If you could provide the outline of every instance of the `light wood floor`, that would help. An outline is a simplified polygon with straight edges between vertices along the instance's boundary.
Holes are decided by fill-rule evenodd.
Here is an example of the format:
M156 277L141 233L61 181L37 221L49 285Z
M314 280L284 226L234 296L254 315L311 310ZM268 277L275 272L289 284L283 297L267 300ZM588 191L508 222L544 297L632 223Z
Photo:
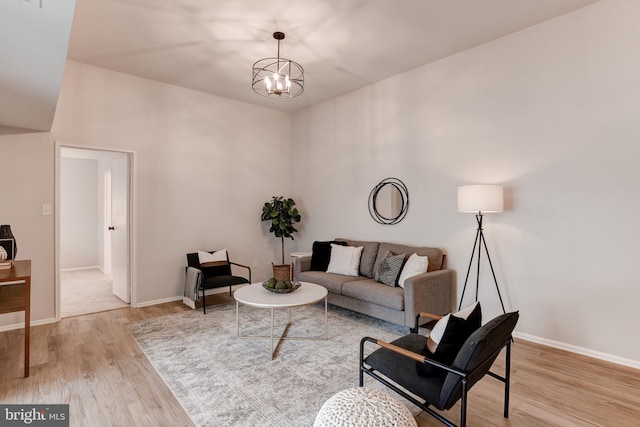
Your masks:
M170 303L138 309L127 308L64 319L56 324L32 327L31 377L22 379L22 330L0 333L0 403L69 403L72 426L193 426L192 422L129 335L123 326L127 323L186 310L181 303ZM502 384L487 376L470 391L468 419L471 426L640 426L640 371L549 348L518 339L513 346L512 361L512 388L509 420L502 418ZM417 416L418 426L442 426L439 422L424 413ZM228 294L207 296L209 304L230 302ZM444 415L457 422L459 411L457 406ZM502 372L503 360L499 359L495 366L497 372ZM357 368L354 368L354 384L357 384ZM206 315L216 315L214 308ZM365 378L365 384L373 379Z

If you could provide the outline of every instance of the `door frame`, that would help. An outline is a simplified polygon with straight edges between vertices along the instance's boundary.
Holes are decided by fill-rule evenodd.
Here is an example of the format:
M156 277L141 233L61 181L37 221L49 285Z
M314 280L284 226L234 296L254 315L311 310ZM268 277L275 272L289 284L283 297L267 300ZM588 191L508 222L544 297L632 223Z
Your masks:
M128 202L128 215L129 271L130 305L133 308L137 307L137 284L136 279L137 263L136 250L137 232L135 211L136 190L136 152L131 151L78 145L55 141L55 154L54 169L55 181L54 196L55 206L54 213L55 217L54 236L54 264L55 316L56 322L61 320L61 291L60 268L60 238L61 240L60 227L61 216L60 207L60 181L61 155L62 148L71 148L95 151L103 151L119 153L127 155L129 159Z

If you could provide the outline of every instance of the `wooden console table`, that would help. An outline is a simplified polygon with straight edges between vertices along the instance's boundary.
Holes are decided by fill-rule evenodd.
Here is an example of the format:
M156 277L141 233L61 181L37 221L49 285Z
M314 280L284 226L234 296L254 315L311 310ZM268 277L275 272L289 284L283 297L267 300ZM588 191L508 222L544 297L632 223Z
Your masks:
M31 260L19 260L13 262L11 269L0 270L0 314L22 311L25 311L25 323L24 376L29 377L29 370L30 328L30 293L31 271ZM18 283L4 284L8 282L20 282Z

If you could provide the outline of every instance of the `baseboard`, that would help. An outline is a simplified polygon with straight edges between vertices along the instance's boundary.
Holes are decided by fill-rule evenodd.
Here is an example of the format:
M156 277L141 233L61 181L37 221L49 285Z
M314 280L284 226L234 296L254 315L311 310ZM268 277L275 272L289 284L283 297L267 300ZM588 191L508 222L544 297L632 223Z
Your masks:
M20 322L20 323L8 325L0 326L0 332L3 332L18 329L23 329L24 327L24 322ZM29 322L31 327L36 326L47 324L56 323L56 319L54 318L50 318L46 319L43 319Z
M208 290L205 291L205 295L217 294L222 293L227 293L229 292L229 288L230 287L226 286L224 287L216 288ZM247 284L241 284L237 285L232 285L232 290L238 289L242 287L249 285Z
M135 306L135 308L145 307L160 304L177 301L182 301L184 296L174 296L176 297L171 297L163 299L156 300L138 303ZM226 287L217 288L205 291L205 295L215 294L229 292L228 286ZM233 285L232 289L237 289L244 286L247 286L247 284L241 284L239 285Z
M616 364L638 369L640 369L640 361L625 358L614 355L593 350L544 338L524 333L515 332L513 337L520 339L567 351L573 353L582 355Z
M60 270L61 272L78 271L95 269L99 269L101 271L103 270L97 265L95 266L82 267L72 268L65 268Z
M172 297L144 302L140 302L135 305L135 308L139 308L144 307L156 305L165 303L178 301L182 301L183 296L176 296Z

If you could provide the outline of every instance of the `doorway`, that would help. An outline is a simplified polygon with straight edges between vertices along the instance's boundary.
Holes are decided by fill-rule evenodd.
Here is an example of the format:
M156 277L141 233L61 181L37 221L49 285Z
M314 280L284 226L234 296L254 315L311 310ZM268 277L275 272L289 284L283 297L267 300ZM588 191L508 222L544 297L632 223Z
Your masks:
M131 168L132 162L131 153L73 147L60 146L58 159L57 240L56 244L58 272L57 319L126 307L131 304L131 237L130 228Z

